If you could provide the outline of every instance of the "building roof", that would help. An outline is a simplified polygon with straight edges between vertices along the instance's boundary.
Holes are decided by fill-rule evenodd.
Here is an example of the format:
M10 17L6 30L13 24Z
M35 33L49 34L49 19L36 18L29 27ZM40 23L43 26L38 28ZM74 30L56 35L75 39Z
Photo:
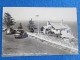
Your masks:
M52 26L56 29L69 29L71 28L67 25L60 23L51 23Z

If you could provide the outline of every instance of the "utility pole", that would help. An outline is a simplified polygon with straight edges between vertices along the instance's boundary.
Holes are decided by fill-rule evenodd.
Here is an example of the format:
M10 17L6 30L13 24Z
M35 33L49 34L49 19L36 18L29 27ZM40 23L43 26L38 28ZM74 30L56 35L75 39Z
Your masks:
M62 25L63 23L63 18L62 20Z
M39 19L38 21L38 35L39 33ZM36 15L37 19L39 16L40 15Z

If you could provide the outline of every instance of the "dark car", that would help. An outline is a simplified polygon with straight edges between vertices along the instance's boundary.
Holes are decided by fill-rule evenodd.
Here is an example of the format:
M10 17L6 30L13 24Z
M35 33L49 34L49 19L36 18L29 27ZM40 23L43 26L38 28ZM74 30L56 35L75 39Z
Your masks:
M14 35L15 38L23 38L28 37L28 34L22 29L18 30L16 30L16 33Z

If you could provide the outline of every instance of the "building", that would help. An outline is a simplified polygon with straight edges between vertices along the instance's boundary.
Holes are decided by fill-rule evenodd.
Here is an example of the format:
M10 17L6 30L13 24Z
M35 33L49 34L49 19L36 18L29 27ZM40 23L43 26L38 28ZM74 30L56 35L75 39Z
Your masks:
M43 26L44 29L43 29L42 33L47 34L52 34L57 37L64 38L74 38L73 33L72 35L71 30L69 26L63 23L63 21L61 22L52 23L49 21L48 21L46 26Z

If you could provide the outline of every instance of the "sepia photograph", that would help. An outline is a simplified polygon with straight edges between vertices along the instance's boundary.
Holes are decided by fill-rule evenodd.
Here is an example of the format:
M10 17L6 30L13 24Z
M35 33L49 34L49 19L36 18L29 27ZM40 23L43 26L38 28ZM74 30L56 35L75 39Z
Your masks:
M77 23L77 9L75 7L71 8L66 7L68 8L63 7L65 8L59 7L3 7L2 20L2 56L35 56L52 55L74 55L78 54L78 40Z

